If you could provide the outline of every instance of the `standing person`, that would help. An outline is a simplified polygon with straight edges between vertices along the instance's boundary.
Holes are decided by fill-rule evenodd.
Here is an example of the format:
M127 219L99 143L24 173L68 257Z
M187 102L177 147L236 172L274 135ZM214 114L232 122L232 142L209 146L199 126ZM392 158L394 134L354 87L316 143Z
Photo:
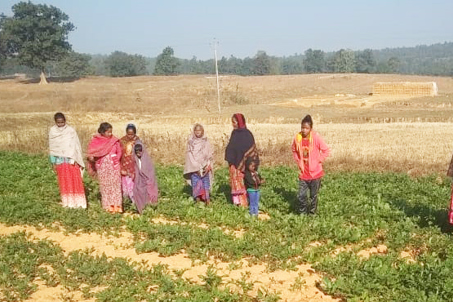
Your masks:
M323 161L330 155L330 150L319 134L312 130L313 126L313 122L310 115L306 115L301 122L301 131L295 137L292 144L292 151L294 159L298 165L299 169L299 209L301 213L310 214L315 214L317 209L317 196L324 173L322 165ZM307 191L310 191L310 204L308 204Z
M60 191L62 206L73 208L86 208L87 204L85 194L82 178L82 173L85 166L82 154L82 150L78 136L76 132L73 128L66 124L66 119L63 113L57 112L54 116L55 125L50 128L49 135L49 148L50 160L57 175Z
M258 165L255 160L249 158L246 162L246 168L244 181L247 189L247 194L249 202L249 212L251 216L256 217L258 216L260 195L260 185L264 183L264 179L262 179L257 170Z
M449 222L452 226L453 224L453 185L452 183L451 190L450 207L449 206L448 216ZM453 177L453 155L450 163L449 168L447 172L447 176Z
M194 125L192 133L189 137L187 145L185 165L184 168L184 176L192 187L192 195L195 201L202 201L209 205L210 201L210 190L213 179L213 150L207 138L204 133L204 127L198 123Z
M98 131L98 134L94 135L88 146L87 157L89 161L88 169L89 173L93 176L97 174L99 181L101 196L101 204L104 209L112 213L122 213L121 176L120 170L121 146L118 139L112 135L112 125L105 122L100 124Z
M156 205L158 200L158 189L154 166L152 160L141 142L137 141L134 147L135 161L135 178L133 191L134 197L134 202L136 206L139 213L142 214L144 208L149 204Z
M225 152L225 160L228 162L232 197L234 204L240 206L247 207L247 196L244 181L245 161L249 158L255 159L258 164L259 162L258 154L253 135L247 128L245 118L241 113L235 113L232 118L232 122L233 130Z
M134 149L135 143L140 139L136 134L136 128L134 124L128 124L126 128L126 135L120 139L120 143L122 148L121 165L121 172L122 188L123 196L133 200L133 193L135 172Z

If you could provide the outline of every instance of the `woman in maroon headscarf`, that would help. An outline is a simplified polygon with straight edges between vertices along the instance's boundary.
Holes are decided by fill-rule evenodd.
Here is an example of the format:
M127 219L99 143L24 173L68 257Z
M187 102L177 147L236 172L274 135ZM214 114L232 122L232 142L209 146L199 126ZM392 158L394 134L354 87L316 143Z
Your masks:
M225 160L228 162L231 187L231 191L233 202L235 205L247 207L247 195L244 180L245 162L249 157L259 163L258 153L256 147L253 135L246 127L245 117L240 112L233 115L232 120L233 130L225 152Z
M119 142L119 139L112 135L112 125L108 123L101 123L97 134L93 137L88 146L87 158L89 162L88 169L89 174L93 176L97 174L99 181L100 190L102 199L101 202L103 208L112 213L122 213L122 203L121 184L120 161L122 153L121 146Z

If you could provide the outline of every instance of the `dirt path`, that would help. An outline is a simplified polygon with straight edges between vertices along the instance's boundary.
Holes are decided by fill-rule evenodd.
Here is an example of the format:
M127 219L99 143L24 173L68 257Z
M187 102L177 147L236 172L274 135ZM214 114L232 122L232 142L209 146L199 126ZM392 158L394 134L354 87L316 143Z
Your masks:
M139 262L144 260L151 264L167 264L170 270L186 270L182 276L195 282L201 282L199 275L204 275L210 263L218 269L218 275L225 275L224 281L228 282L241 279L242 275L249 273L248 281L256 282L251 294L255 295L260 287L266 289L270 292L279 292L283 301L338 301L320 291L315 285L321 278L310 265L299 265L295 271L284 271L266 272L266 265L250 265L245 259L233 267L228 263L212 260L205 264L194 264L187 254L183 253L168 257L162 257L157 253L151 253L137 254L134 248L131 248L132 240L132 234L123 232L119 238L111 236L102 236L98 234L72 234L66 235L61 232L53 232L45 229L41 230L28 226L6 226L0 223L0 235L8 235L20 231L25 231L32 234L32 238L39 239L48 239L61 246L65 253L77 250L92 249L95 256L104 254L110 257L123 257ZM29 301L59 301L63 295L73 295L74 300L81 301L81 295L77 293L68 293L60 287L50 288L38 283L38 291L33 294ZM294 290L295 284L301 285L299 289Z

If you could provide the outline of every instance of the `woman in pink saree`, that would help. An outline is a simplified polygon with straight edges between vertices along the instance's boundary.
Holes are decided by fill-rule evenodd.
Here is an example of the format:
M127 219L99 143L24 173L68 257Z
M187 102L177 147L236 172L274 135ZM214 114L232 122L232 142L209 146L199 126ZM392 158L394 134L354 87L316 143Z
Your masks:
M122 198L121 185L120 160L122 152L119 139L112 135L112 126L108 123L101 123L98 130L98 134L94 135L88 146L87 156L89 163L88 168L88 172L93 176L97 175L99 182L101 197L101 204L104 209L112 213L122 213Z

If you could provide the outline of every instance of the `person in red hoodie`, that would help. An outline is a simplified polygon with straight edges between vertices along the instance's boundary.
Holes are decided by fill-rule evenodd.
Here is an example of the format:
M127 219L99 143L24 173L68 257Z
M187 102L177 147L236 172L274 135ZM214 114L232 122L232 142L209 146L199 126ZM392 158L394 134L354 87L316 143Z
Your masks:
M321 182L321 180L324 175L322 164L325 159L330 155L330 150L319 134L312 130L313 126L313 121L310 115L306 115L302 120L301 125L301 132L297 133L292 143L292 151L294 159L298 165L299 169L299 209L300 213L309 214L315 214L317 209L317 197ZM307 191L310 191L310 203L308 203Z

